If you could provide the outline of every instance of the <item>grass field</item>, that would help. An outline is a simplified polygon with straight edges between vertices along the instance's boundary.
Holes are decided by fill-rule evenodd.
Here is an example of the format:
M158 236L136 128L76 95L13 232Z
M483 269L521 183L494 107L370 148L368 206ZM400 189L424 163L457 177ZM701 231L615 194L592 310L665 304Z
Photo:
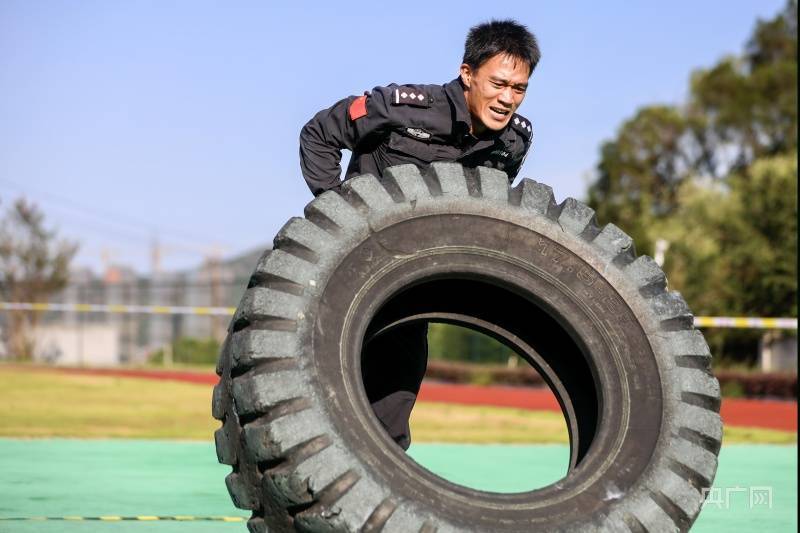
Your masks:
M0 404L0 435L17 437L148 438L207 440L219 424L210 417L211 387L190 384L99 376L72 375L23 369L11 369L0 366L0 379L4 384L3 400Z
M3 400L0 404L0 436L13 437L137 438L158 439L208 440L219 425L210 415L211 387L184 383L103 376L66 374L0 365L0 380L4 383ZM415 442L472 443L563 444L568 441L566 427L561 415L557 413L508 408L458 405L420 402L412 415L412 434ZM725 427L724 444L741 443L789 444L797 441L796 433L752 428Z

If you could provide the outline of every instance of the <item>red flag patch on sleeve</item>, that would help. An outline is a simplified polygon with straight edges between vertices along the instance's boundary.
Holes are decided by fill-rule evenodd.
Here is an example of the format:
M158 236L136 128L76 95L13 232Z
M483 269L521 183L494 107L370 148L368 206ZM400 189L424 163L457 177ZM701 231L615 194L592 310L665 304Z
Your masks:
M350 104L349 109L349 116L352 121L367 115L366 100L368 96L364 95L359 97L358 97Z

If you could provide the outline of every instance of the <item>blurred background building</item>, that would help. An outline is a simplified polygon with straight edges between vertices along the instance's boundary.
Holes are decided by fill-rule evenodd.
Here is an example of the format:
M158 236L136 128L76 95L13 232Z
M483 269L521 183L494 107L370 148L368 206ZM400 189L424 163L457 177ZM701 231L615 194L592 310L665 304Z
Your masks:
M194 358L196 363L207 363L226 333L229 317L192 314L127 313L121 312L41 312L41 319L35 326L33 356L35 360L55 364L90 365L142 364L155 355L161 359L180 342L209 345L200 357ZM109 265L101 276L86 268L72 271L66 288L50 296L48 300L52 304L94 304L126 306L170 306L194 308L217 307L236 307L263 250L253 250L226 260L207 260L197 268L176 272L165 272L150 276L143 276L122 265ZM0 313L0 325L6 328L6 322Z

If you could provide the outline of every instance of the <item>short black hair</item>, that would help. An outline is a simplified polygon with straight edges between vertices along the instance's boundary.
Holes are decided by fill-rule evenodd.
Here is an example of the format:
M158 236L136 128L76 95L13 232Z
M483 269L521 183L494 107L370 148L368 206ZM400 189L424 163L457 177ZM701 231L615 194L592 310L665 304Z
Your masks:
M536 37L523 25L511 19L507 20L494 20L474 26L469 31L465 44L465 49L462 62L468 65L471 69L476 70L485 62L498 54L506 54L527 63L531 74L539 61L541 56Z

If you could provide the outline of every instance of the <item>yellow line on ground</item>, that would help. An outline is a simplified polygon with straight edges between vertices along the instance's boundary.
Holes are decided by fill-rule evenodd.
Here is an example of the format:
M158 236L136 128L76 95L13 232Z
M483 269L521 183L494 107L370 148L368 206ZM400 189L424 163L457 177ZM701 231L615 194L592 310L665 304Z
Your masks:
M234 522L243 522L247 518L239 516L194 516L186 515L164 516L147 515L129 516L106 515L102 516L87 517L81 516L71 516L49 517L44 516L24 517L0 517L0 522L19 521L102 521L107 522L130 521L211 521Z

